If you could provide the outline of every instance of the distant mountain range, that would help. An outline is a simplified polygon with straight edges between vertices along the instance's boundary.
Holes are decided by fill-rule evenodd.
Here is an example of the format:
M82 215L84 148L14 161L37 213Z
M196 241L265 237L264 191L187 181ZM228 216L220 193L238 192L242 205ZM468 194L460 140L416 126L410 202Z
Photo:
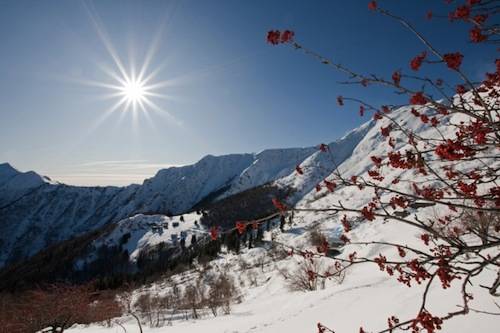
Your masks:
M144 181L143 185L132 185L124 187L87 187L71 186L55 182L32 171L20 172L7 163L0 164L0 266L30 257L46 247L97 229L109 223L113 223L140 213L151 214L179 214L189 212L196 205L203 201L211 201L223 199L249 189L273 182L278 186L294 188L293 195L288 200L296 201L313 189L315 185L331 172L333 162L340 164L348 157L373 125L369 122L347 134L342 138L329 144L332 155L320 154L317 147L277 149L270 149L254 154L234 154L218 156L207 155L195 164L162 169L153 177ZM303 165L304 175L298 183L295 179L295 167L299 164Z

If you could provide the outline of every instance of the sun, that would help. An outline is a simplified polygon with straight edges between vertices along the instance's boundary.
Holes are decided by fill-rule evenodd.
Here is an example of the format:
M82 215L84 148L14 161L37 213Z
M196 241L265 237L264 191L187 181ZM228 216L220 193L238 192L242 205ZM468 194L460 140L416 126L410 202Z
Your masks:
M140 118L145 120L154 128L155 122L150 118L153 114L163 117L170 123L180 126L183 124L166 108L168 104L176 101L176 96L165 93L165 89L176 86L182 78L169 77L165 80L164 76L168 74L163 71L166 66L165 59L159 63L153 60L161 41L165 23L160 24L150 43L149 48L144 48L144 52L140 52L132 46L127 65L123 61L110 39L99 16L90 2L89 8L87 8L90 20L110 57L109 61L101 61L96 65L103 73L98 80L81 79L77 81L83 84L103 89L99 99L113 101L95 121L91 131L98 127L113 114L120 113L119 122L126 115L131 115L133 128L137 129ZM160 73L164 80L159 80Z
M132 103L139 103L144 101L147 95L147 91L145 83L139 80L131 79L132 80L125 81L123 85L120 90L121 90L121 95L126 98L127 102Z

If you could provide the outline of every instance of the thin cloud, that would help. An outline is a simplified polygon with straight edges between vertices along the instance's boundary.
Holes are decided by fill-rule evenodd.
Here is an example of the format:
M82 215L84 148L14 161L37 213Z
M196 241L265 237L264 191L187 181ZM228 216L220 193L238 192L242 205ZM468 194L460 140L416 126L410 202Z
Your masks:
M72 171L52 174L49 175L51 179L70 185L91 186L103 186L107 185L122 186L132 184L142 184L145 179L153 177L159 170L167 168L181 166L181 165L166 163L156 163L145 160L106 160L102 161L93 161L74 165L68 169Z
M51 175L51 180L52 179L65 184L79 186L124 186L134 184L142 184L145 179L146 179L152 176L149 174L118 174L96 173L76 173L72 174L61 174Z
M109 161L100 161L88 162L80 164L80 166L93 166L108 165L112 165L133 164L138 163L149 162L146 160L113 160Z
M183 166L180 164L160 163L156 163L148 162L148 160L118 160L114 161L101 161L87 162L79 165L79 167L90 168L96 168L112 170L129 170L152 169L160 169L165 168Z

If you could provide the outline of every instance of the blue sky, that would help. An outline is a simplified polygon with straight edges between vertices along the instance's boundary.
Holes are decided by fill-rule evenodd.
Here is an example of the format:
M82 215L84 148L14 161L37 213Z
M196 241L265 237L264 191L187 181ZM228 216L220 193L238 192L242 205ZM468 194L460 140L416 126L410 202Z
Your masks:
M411 34L395 22L367 11L367 1L305 1L293 0L271 1L203 1L199 0L153 1L20 1L0 1L0 161L9 162L22 171L32 170L71 184L126 184L140 181L165 166L193 163L205 155L260 151L265 148L306 146L332 141L368 119L358 117L356 105L340 108L334 103L337 95L358 96L373 104L403 103L406 99L386 90L364 88L338 84L344 77L302 54L284 46L273 47L265 43L265 34L270 29L292 29L301 43L359 71L389 76L396 68L408 72L408 60L424 49ZM443 52L462 51L465 56L463 68L475 80L491 66L495 55L493 47L469 45L464 25L438 20L427 21L424 17L428 9L445 14L449 9L440 1L389 1L378 1L383 6L410 19ZM127 70L134 64L140 67L155 39L158 43L148 69L158 71L151 83L167 81L166 85L154 91L169 98L151 98L162 111L147 110L146 114L119 110L102 119L118 98L104 98L111 90L88 82L116 83L104 68L119 71L106 45L111 46ZM424 69L423 74L454 80L451 72L434 67Z

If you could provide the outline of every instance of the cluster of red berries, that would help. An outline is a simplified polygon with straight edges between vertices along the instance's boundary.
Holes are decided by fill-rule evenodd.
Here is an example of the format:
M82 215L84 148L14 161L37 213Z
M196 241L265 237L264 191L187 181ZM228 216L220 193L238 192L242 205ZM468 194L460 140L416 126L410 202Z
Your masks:
M279 44L292 42L294 38L294 32L289 30L279 31L281 30L272 30L268 32L267 37L267 42L273 45L277 45Z

